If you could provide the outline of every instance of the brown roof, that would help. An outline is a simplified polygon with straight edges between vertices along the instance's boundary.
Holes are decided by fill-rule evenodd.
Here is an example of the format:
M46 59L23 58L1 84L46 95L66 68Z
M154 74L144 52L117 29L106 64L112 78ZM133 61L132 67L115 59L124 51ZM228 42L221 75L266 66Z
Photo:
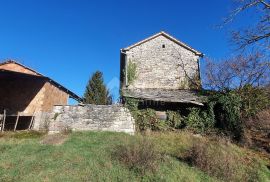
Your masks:
M167 33L163 31L160 32L150 37L143 40L128 47L121 50L127 51L146 42L147 42L159 36L163 36L169 39L179 45L183 47L201 57L203 57L203 53L200 52L196 50L190 46L184 43L173 37Z
M13 60L7 60L9 61L5 61L1 63L0 62L0 67L3 65L11 64L15 64L20 66L34 73L39 76L45 76L40 73L24 65Z
M124 97L136 98L137 99L148 100L165 102L180 103L189 103L199 105L203 105L203 104L205 97L201 96L198 95L198 92L189 90L163 89L154 89L156 88L151 89L147 88L149 89L123 89L122 93Z
M45 79L54 85L58 88L64 91L65 92L72 98L79 102L83 101L82 100L78 95L66 88L60 84L49 77L45 76L38 72L24 65L12 60L10 60L0 63L0 66L11 63L16 64L26 69L31 71L32 72L36 74L31 74L15 71L5 69L1 68L0 67L0 72L5 72L15 74L22 74L26 76L39 77Z

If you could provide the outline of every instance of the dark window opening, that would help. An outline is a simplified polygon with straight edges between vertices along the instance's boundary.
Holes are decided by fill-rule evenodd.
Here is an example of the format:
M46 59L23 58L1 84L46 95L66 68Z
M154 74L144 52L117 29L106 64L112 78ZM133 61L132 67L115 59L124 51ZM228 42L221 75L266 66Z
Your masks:
M30 124L31 124L32 116L20 116L18 120L16 130L26 130L28 129ZM4 131L13 131L16 123L17 117L18 116L6 116L5 122Z
M165 44L164 45L163 43L162 48L165 48Z

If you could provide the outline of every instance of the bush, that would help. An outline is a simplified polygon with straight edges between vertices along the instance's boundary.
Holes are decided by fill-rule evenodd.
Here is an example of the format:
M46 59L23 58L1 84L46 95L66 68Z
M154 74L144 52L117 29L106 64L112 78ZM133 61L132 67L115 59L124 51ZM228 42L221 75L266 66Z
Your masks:
M201 116L201 110L198 108L190 108L190 112L186 118L186 123L188 128L196 129L198 131L204 131L205 129L204 123L204 119Z
M259 176L258 172L259 166L258 168L259 163L254 159L245 157L235 151L230 147L228 147L228 141L220 140L222 144L215 142L210 142L208 141L196 140L193 145L188 151L184 159L189 162L191 165L195 166L201 170L205 172L211 176L214 176L222 180L227 181L258 181Z
M209 97L210 102L214 103L215 114L216 120L216 126L224 131L235 139L238 140L240 139L243 133L243 124L241 120L241 111L242 101L239 95L232 92L228 92L230 93L220 94L216 94Z
M113 158L118 160L119 161L131 170L133 170L138 173L140 174L144 174L149 171L150 172L154 172L157 170L158 166L158 162L160 159L160 155L158 151L156 150L156 146L149 140L145 138L132 138L132 140L126 141L126 143L116 146L112 155Z
M214 128L215 124L215 116L213 106L214 108L214 102L213 104L212 102L207 105L207 110L200 108L190 108L190 112L186 118L185 119L186 124L188 128L191 128L197 130L195 131L203 132L209 129L210 129Z
M179 129L183 127L184 125L184 119L181 115L179 111L178 112L174 111L167 111L167 121L169 126L174 129Z
M130 98L124 98L125 106L126 107L133 113L136 114L136 111L138 111L139 100L138 99Z
M151 109L146 109L142 110L138 110L136 116L135 115L136 123L140 131L143 131L149 129L156 131L157 130L167 130L169 127L167 122L159 119L157 118L155 110Z

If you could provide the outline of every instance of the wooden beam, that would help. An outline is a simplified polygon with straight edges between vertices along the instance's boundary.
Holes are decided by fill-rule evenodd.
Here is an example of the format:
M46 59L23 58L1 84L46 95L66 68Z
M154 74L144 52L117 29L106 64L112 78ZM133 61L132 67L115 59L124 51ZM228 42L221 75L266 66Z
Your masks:
M6 110L4 110L3 120L1 130L1 132L4 132L5 125L6 115Z
M31 119L31 120L28 130L30 130L32 126L34 119L34 114Z
M19 118L20 113L18 112L15 125L14 127L14 131L16 131L17 126Z

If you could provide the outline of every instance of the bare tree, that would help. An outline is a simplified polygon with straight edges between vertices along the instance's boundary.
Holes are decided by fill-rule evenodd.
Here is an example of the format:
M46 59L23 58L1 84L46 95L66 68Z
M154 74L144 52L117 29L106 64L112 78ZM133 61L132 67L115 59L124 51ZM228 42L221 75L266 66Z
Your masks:
M219 61L214 61L210 59L207 59L206 71L205 76L206 80L205 81L205 85L209 88L215 90L223 91L235 89L241 90L244 86L249 85L256 87L263 86L269 84L270 78L269 79L270 71L270 66L269 61L264 58L260 53L256 52L257 53L253 53L246 55L241 55L237 56L227 59Z
M226 24L234 20L236 16L237 16L241 13L247 11L255 11L258 16L256 22L252 22L252 26L242 29L244 30L240 30L232 31L232 39L234 43L236 43L237 47L241 49L246 47L250 45L254 45L256 43L260 44L269 49L270 49L269 41L270 35L270 1L268 0L235 0L237 6L225 20L225 24Z

